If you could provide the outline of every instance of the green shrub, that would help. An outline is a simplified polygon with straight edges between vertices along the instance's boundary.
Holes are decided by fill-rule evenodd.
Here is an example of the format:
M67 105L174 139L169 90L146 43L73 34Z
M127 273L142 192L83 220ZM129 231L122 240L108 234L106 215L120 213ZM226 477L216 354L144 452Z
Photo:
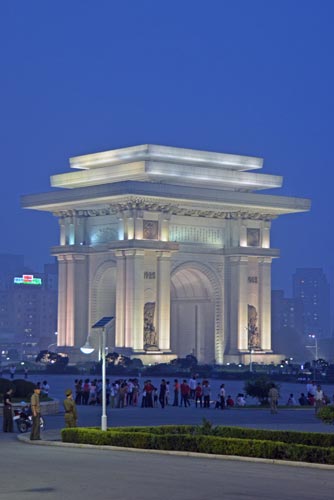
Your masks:
M279 391L280 386L272 381L267 375L260 375L245 382L244 390L246 394L253 398L257 398L261 406L269 405L268 398L269 391L273 385Z
M151 432L137 431L128 431L116 429L109 429L105 432L95 428L67 428L62 430L62 441L68 442L137 448L197 452L213 454L245 456L274 459L330 464L334 464L334 447L310 446L299 444L276 441L224 437L209 435L198 435L171 433Z
M320 408L317 413L317 417L324 422L328 424L333 424L334 422L334 407L332 406L327 406Z

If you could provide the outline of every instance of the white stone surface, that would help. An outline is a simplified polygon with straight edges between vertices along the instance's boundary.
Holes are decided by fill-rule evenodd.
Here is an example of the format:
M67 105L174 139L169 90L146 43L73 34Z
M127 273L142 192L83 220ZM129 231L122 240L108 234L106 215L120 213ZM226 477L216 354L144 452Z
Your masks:
M254 355L260 362L277 359L271 350L271 314L270 307L272 259L279 257L279 251L270 247L270 232L272 221L280 215L310 210L310 200L251 192L281 186L281 177L249 172L262 167L262 159L242 156L149 145L144 145L71 158L71 167L78 171L54 176L51 183L61 189L47 193L22 197L22 207L53 212L59 220L60 232L59 245L51 251L59 259L59 287L58 342L66 349L80 348L91 333L91 342L98 346L96 332L91 332L91 325L105 315L115 316L115 327L107 332L109 350L140 358L149 364L192 353L203 363L244 362L249 355L248 316L249 304L256 310L261 345ZM153 320L158 343L150 351L144 349L144 303L154 303Z

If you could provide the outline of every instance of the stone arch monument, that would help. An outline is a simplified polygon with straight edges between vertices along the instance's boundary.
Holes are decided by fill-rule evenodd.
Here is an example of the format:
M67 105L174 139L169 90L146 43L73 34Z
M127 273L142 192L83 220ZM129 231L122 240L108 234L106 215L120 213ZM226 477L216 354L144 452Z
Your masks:
M271 348L271 264L273 259L279 257L279 250L270 247L271 222L280 215L308 211L311 205L308 200L259 193L264 190L282 187L282 177L257 173L264 163L260 158L151 145L143 145L71 158L70 163L72 171L50 177L54 192L22 196L22 207L51 212L59 221L60 233L59 244L52 248L52 254L58 257L59 267L58 345L64 350L79 351L98 316L115 316L115 327L108 339L109 348L125 355L141 358L145 363L166 362L175 357L193 353L204 363L248 362L251 352L254 361L267 362L278 360Z

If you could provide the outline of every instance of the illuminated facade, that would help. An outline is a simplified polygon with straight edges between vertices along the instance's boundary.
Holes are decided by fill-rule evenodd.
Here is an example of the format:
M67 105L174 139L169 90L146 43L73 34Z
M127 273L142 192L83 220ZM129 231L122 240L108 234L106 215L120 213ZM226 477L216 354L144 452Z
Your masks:
M92 325L103 316L115 316L115 325L108 333L109 349L142 359L145 363L164 362L174 357L193 353L201 363L247 362L252 351L254 361L272 361L276 359L271 349L271 262L280 252L270 247L271 221L280 215L308 211L310 206L309 200L263 194L258 191L281 187L282 177L256 173L262 166L262 159L251 157L151 145L144 145L73 158L69 161L73 172L52 176L51 185L59 191L22 197L22 207L52 212L60 222L60 242L51 251L59 260L58 346L76 349L82 346Z

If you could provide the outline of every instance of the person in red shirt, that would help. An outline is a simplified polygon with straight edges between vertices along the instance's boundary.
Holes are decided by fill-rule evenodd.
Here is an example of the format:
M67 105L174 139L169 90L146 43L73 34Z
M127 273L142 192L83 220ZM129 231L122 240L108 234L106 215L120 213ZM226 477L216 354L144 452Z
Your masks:
M146 395L145 398L145 407L153 407L153 393L154 387L151 382L151 380L149 380L145 383L144 387L144 391Z
M190 406L189 395L190 397L190 387L186 380L183 380L183 382L180 387L181 393L181 400L180 405L181 407L183 402L185 407Z
M202 409L202 400L203 392L202 387L200 383L198 383L195 389L195 405L197 409L198 403L198 401L200 406Z
M226 406L229 408L234 407L234 401L231 396L232 395L228 395L226 402Z
M174 397L173 406L178 406L179 404L179 395L180 385L177 378L176 380L175 378L174 383L174 388L173 386L174 392Z

